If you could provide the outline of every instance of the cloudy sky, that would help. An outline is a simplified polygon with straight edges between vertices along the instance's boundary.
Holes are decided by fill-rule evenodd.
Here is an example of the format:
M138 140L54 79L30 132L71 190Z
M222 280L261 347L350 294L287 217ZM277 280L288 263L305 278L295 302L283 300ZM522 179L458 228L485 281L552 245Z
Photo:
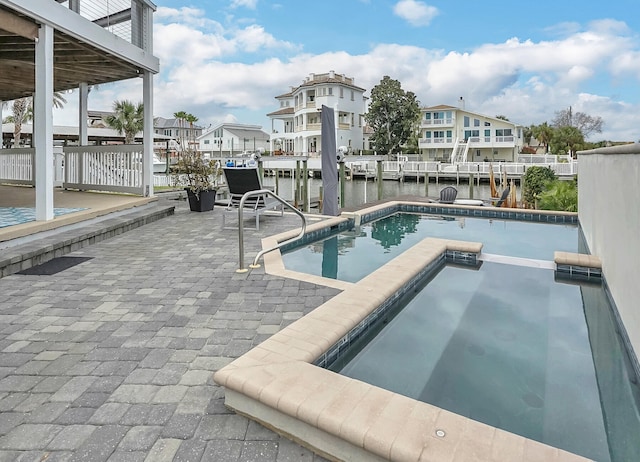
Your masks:
M442 104L456 105L463 96L466 109L490 116L505 115L512 121L524 125L551 122L556 111L568 108L604 118L603 133L592 135L591 140L638 141L640 137L640 16L636 13L638 0L617 0L606 2L576 2L540 0L531 3L502 0L482 2L435 0L328 0L316 3L306 0L156 0L157 10L154 16L154 53L160 60L161 72L154 78L155 115L168 118L181 109L195 115L203 127L229 121L262 125L267 132L271 126L266 114L279 108L275 97L300 84L308 74L333 71L355 78L355 83L368 91L386 75L401 82L403 89L415 92L422 106ZM104 85L90 93L89 110L109 110L115 99L142 100L140 78L115 85ZM69 94L67 109L56 112L56 124L75 123L77 96Z

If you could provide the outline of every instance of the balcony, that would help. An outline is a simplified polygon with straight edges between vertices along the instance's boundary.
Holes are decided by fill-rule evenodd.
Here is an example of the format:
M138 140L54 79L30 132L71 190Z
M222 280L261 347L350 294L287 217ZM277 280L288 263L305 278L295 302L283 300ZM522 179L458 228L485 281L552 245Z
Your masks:
M80 84L95 85L138 77L146 70L156 73L159 68L158 59L152 56L152 15L155 7L146 0L60 0L0 0L0 20L4 30L0 50L0 67L4 70L0 76L0 100L9 101L19 98L32 96L35 86L34 59L36 42L42 23L53 27L53 41L54 91L63 91L78 88ZM122 40L114 39L114 34Z
M74 11L84 18L105 29L113 34L142 49L147 49L147 27L146 15L148 15L151 4L145 0L79 0L74 1L66 0L51 0Z
M452 118L449 118L445 119L434 119L424 120L424 118L421 122L421 125L429 127L434 126L453 126L454 124L454 119Z

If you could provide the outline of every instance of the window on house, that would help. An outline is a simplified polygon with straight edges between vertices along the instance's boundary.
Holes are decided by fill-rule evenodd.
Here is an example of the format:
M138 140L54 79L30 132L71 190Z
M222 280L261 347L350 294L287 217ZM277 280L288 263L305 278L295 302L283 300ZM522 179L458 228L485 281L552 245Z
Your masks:
M484 126L491 126L491 123L489 121L485 121L484 124Z
M480 125L480 120L478 119L474 119L474 127L479 127Z
M431 114L430 112L426 112L425 115L425 120L431 120Z
M333 87L329 87L328 90L328 95L331 96L333 95Z
M354 101L355 99L355 94L353 90L351 92L351 101Z
M209 139L205 139L204 142L205 146L206 145L210 144L210 140Z
M484 129L484 135L485 137L489 137L490 135L490 129L486 129L485 131Z
M339 97L342 98L343 98L344 89L341 86L339 89Z
M468 116L464 116L463 122L463 126L465 127L469 127L470 125L470 118Z

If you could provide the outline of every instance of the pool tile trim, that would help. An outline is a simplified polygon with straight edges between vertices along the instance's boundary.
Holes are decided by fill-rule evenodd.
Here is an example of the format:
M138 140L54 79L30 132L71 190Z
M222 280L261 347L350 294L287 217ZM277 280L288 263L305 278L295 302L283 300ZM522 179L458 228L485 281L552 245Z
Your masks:
M603 277L602 272L602 265L600 260L597 256L585 254L555 251L554 256L554 262L556 266L555 272L558 277L575 280L597 282L601 282Z
M504 454L510 454L510 460L585 461L582 457L466 418L436 407L335 373L312 364L325 352L340 342L369 315L390 299L397 297L400 290L428 266L446 258L447 252L478 253L482 244L427 238L357 283L346 286L342 292L304 317L286 327L216 373L213 381L225 387L225 404L240 413L248 416L335 460L365 461L378 460L504 460ZM443 438L436 436L436 429L443 429L447 435Z
M357 224L363 224L380 218L393 213L400 212L434 214L440 214L469 217L490 218L524 221L565 224L578 224L578 214L571 212L547 211L523 209L515 209L480 206L473 206L403 201L391 201L354 212L350 213Z

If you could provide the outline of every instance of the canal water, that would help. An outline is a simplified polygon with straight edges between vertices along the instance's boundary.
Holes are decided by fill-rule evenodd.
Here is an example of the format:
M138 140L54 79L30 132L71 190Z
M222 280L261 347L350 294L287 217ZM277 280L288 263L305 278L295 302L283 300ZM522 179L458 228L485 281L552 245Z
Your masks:
M424 183L392 181L387 179L383 184L383 192L382 199L391 199L403 195L412 195L437 199L441 189L451 184L458 189L457 199L467 199L471 198L470 186L467 182L456 184L456 182L441 182L437 184L433 181L428 184L427 191ZM378 184L373 180L354 179L345 181L344 190L344 207L355 207L370 202L378 200ZM288 177L278 177L277 182L276 194L291 202L295 195L295 179ZM489 183L483 183L479 185L473 183L473 199L487 199L491 198ZM317 200L323 180L309 178L309 198ZM263 185L267 187L276 187L276 178L272 176L264 176ZM518 185L517 189L518 201L521 193Z

